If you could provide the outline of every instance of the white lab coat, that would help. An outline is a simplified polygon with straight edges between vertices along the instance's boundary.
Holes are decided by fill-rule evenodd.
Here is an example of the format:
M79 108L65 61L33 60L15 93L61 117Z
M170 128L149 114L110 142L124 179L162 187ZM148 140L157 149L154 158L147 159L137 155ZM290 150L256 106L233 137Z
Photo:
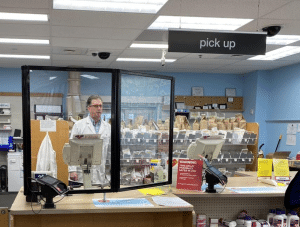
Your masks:
M39 150L37 157L36 171L51 171L53 175L53 177L57 178L57 172L56 153L52 146L51 140L47 132L45 137L42 142L40 147Z
M103 145L102 154L101 165L93 165L91 170L92 176L92 183L95 184L101 184L108 183L108 182L105 177L105 165L108 151L108 147L110 142L111 132L111 125L108 123L102 120L98 134L99 134L101 135L101 139L103 139ZM89 116L85 118L76 122L73 127L71 132L70 139L74 139L74 135L85 134L96 134L95 128L92 123L90 118ZM69 166L69 173L73 172L77 172L78 176L78 182L82 183L83 181L82 170L80 166Z

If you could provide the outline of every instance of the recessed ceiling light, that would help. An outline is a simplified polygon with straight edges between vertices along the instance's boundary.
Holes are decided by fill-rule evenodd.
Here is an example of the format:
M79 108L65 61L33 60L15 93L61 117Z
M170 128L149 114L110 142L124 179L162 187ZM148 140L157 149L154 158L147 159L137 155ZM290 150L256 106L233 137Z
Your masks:
M79 76L84 77L90 79L98 79L100 78L90 75L84 74Z
M296 42L300 40L300 36L292 35L278 35L271 37L267 37L266 44L281 45L286 45Z
M50 56L44 55L18 55L4 54L0 54L0 58L12 58L27 59L50 59Z
M286 46L281 48L265 53L267 54L265 55L260 55L247 59L248 60L274 60L286 57L292 55L300 53L300 47L296 46Z
M45 40L33 39L21 39L5 38L0 38L0 43L8 43L25 44L49 44L49 40Z
M138 43L134 43L129 47L132 48L142 48L157 49L168 49L168 44L146 44Z
M151 0L153 1L145 0L53 0L53 9L77 10L100 11L118 12L139 13L147 13L154 14L158 12L161 8L168 0Z
M115 61L122 61L131 62L129 61L138 62L161 62L161 59L154 59L138 58L119 58ZM177 60L178 59L165 59L165 62L173 62Z
M248 23L254 19L247 19L227 18L223 18L201 17L191 17L169 16L159 16L150 26L148 29L166 30L170 28L194 29L209 30L235 30Z
M12 13L0 12L0 20L9 20L26 21L48 21L48 15L46 14L35 14L17 13Z

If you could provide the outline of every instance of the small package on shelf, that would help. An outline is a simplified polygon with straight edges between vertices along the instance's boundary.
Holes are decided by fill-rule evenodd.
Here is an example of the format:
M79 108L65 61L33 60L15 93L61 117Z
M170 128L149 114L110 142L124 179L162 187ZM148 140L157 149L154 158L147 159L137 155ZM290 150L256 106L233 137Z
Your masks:
M203 130L208 129L208 123L206 117L206 115L204 114L201 115L200 126L200 130Z
M240 163L240 155L241 153L236 151L232 151L230 152L231 154L231 162L236 164L239 163Z
M248 145L254 145L256 140L257 135L255 133L251 133L250 136L250 138L248 140Z
M232 124L231 124L229 119L227 118L228 119L224 119L224 120L223 123L224 121L225 130L232 130Z
M200 129L200 125L197 120L196 118L193 124L193 130L199 130Z
M227 151L221 153L224 155L222 156L221 163L223 163L227 164L231 163L231 156L229 152Z
M217 120L217 129L220 130L226 130L225 123L224 125L224 120L220 118L218 119Z
M195 139L198 139L202 137L202 135L201 131L196 131L195 134Z
M233 132L232 137L232 144L241 144L245 130L236 128Z

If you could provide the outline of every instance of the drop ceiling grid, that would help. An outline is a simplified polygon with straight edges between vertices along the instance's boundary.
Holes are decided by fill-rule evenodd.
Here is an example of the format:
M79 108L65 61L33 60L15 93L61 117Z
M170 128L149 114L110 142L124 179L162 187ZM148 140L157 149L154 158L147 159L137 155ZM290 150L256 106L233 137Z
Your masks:
M20 8L35 9L39 9L43 8L48 9L49 7L49 1L51 0L36 0L32 1L16 0L12 0L8 1L1 1L0 3L0 7L3 8Z

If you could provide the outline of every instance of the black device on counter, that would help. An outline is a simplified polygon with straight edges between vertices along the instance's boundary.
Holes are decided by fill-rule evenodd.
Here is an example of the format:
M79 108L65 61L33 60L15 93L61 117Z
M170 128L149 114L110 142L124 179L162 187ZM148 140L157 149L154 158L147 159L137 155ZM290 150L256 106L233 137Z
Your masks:
M61 181L55 178L48 175L45 175L40 178L36 179L36 181L41 187L41 195L46 198L46 202L43 208L55 208L55 206L53 202L53 199L55 196L65 194L68 190L66 184L65 184Z
M226 175L222 174L219 170L211 165L207 160L208 159L204 159L204 161L206 165L205 174L206 172L205 178L208 185L207 189L206 187L206 192L211 193L216 193L216 189L215 191L214 186L215 185L219 183L222 185L223 185L227 184L227 180L228 180Z

